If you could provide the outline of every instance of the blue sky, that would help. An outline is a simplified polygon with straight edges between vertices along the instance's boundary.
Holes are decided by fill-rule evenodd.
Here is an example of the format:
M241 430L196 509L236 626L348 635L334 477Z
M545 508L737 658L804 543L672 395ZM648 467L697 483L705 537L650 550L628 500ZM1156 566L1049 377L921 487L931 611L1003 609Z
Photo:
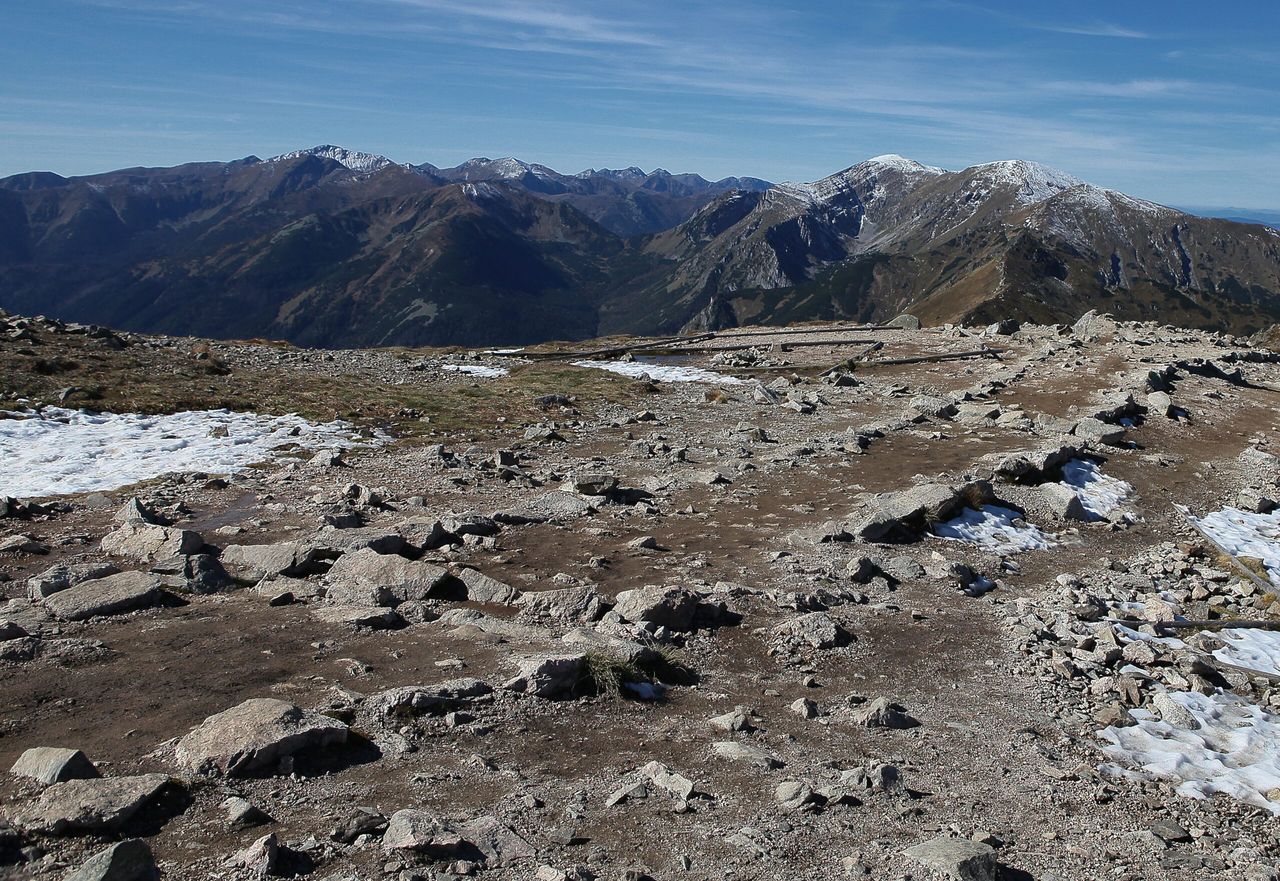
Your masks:
M969 2L965 0L806 2L485 0L41 0L4 3L0 22L0 175L39 168L75 175L126 166L269 155L326 142L385 154L396 160L451 165L471 157L513 155L565 171L634 165L721 176L740 173L776 180L812 180L876 154L894 152L949 169L1006 157L1046 162L1097 183L1167 203L1280 209L1280 2Z

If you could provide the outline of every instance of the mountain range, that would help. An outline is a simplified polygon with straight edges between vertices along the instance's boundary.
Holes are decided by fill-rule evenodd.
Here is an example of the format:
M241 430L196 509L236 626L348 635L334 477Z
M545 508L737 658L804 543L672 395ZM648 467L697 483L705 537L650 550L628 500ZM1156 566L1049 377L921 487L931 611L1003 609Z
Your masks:
M74 178L36 171L0 180L0 308L144 331L231 338L270 337L316 346L495 344L825 319L882 320L908 310L927 322L1068 321L1094 307L1128 318L1249 333L1280 321L1280 232L1266 226L1202 217L1107 190L1035 163L1009 159L952 172L891 155L872 158L811 184L774 184L750 177L707 181L698 175L634 168L565 174L514 159L474 159L452 168L397 163L378 155L325 146L274 157L132 169Z

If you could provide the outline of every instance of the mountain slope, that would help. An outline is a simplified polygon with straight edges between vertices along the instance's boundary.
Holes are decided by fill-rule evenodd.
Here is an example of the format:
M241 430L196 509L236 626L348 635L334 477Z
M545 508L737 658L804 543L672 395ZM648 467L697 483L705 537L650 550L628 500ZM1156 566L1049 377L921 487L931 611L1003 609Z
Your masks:
M332 158L307 153L265 162L250 160L227 166L128 171L25 190L0 181L0 237L8 253L0 268L3 307L149 331L234 337L273 336L316 345L442 344L590 336L596 332L596 302L606 266L617 262L625 244L570 207L544 202L514 188L490 184L439 185L416 171L392 164L355 172Z
M650 240L647 250L672 264L671 276L626 299L606 304L601 327L606 330L639 325L655 332L812 318L884 319L907 309L932 322L989 320L1009 315L1049 322L1071 320L1087 308L1102 308L1128 318L1154 318L1174 323L1252 331L1280 320L1280 236L1267 228L1197 217L1096 187L1035 163L1005 160L950 173L892 155L868 160L813 184L782 184L761 193L725 195L706 206L687 222Z

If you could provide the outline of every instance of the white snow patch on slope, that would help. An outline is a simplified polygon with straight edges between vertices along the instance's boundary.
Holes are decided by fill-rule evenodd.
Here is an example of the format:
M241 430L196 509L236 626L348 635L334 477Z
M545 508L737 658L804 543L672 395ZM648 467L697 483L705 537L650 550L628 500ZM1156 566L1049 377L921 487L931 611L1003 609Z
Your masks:
M0 419L0 494L26 498L114 489L171 472L231 473L272 457L276 448L293 443L305 448L339 448L352 446L353 427L346 423L315 424L295 415L276 417L222 410L188 411L159 417L134 414L94 414L50 407L41 412L14 419Z
M573 362L574 366L599 369L638 378L644 375L657 382L697 382L727 385L743 384L744 380L697 367L678 365L656 365L639 362L582 360Z
M1272 676L1280 676L1280 633L1253 628L1227 628L1213 634L1228 644L1212 653L1214 658L1224 663Z
M1203 800L1220 793L1280 815L1280 802L1269 801L1266 794L1280 787L1280 720L1254 704L1220 690L1211 696L1193 692L1168 692L1168 697L1191 713L1199 727L1194 730L1175 726L1142 709L1130 710L1138 724L1126 727L1107 727L1098 734L1107 743L1101 751L1116 764L1102 766L1110 773L1146 779L1159 779L1177 782L1176 792L1185 797Z
M941 538L968 542L998 554L1008 554L1037 549L1046 549L1052 546L1051 540L1034 525L1021 520L1021 516L1016 510L994 505L983 505L980 511L966 507L960 516L935 526L934 533Z
M1262 560L1273 583L1280 586L1280 511L1269 514L1260 514L1227 507L1220 511L1207 514L1203 518L1189 517L1209 536L1231 554ZM1187 514L1187 508L1178 506L1182 513Z
M506 376L509 372L506 368L475 364L458 364L446 363L441 365L442 370L484 378L494 378Z
M1133 487L1125 481L1102 474L1098 464L1086 459L1072 459L1063 466L1063 484L1075 492L1086 512L1095 520L1103 520L1123 502L1132 495Z

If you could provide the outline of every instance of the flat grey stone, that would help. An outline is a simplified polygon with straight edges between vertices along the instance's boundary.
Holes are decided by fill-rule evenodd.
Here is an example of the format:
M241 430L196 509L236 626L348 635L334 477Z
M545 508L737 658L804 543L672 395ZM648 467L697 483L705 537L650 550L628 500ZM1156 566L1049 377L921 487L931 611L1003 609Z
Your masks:
M460 678L433 685L407 686L391 689L372 696L366 702L366 707L379 716L386 718L410 718L429 713L443 713L491 694L494 690L485 681L474 678Z
M355 605L382 606L394 607L405 601L420 601L430 598L447 589L447 585L452 576L446 569L427 562L412 561L400 556L379 554L369 548L342 555L334 564L327 575L328 597L334 602Z
M54 617L69 621L78 621L100 616L121 614L159 605L165 596L161 581L150 573L135 571L127 571L114 575L89 581L53 594L44 600L44 606Z
M328 624L364 627L376 630L394 629L403 625L405 621L394 609L383 607L358 606L338 604L336 605L314 605L308 609L314 617Z
M387 852L408 851L433 859L447 859L457 854L463 842L461 837L448 825L433 814L418 809L404 809L394 813L390 818L382 839L382 847Z
M967 839L940 837L911 847L903 851L903 855L956 881L998 881L999 868L994 849L989 845Z
M103 537L100 545L102 552L145 562L157 561L197 553L204 545L204 540L199 534L193 531L150 524L138 521L129 521Z
M171 782L165 774L148 774L134 777L78 779L55 784L44 791L32 808L18 817L17 823L24 828L53 835L106 832L118 828L162 791Z
M255 581L274 576L302 576L316 571L318 551L301 542L291 541L270 544L248 545L228 545L222 552L219 559L224 568L233 578L243 581Z
M29 598L35 601L40 601L53 594L87 581L102 578L119 573L120 569L112 563L87 563L83 564L58 564L29 579L27 583L27 593Z
M712 751L716 756L734 762L751 765L764 770L770 770L783 767L784 763L773 754L757 746L737 741L720 741L712 744Z

